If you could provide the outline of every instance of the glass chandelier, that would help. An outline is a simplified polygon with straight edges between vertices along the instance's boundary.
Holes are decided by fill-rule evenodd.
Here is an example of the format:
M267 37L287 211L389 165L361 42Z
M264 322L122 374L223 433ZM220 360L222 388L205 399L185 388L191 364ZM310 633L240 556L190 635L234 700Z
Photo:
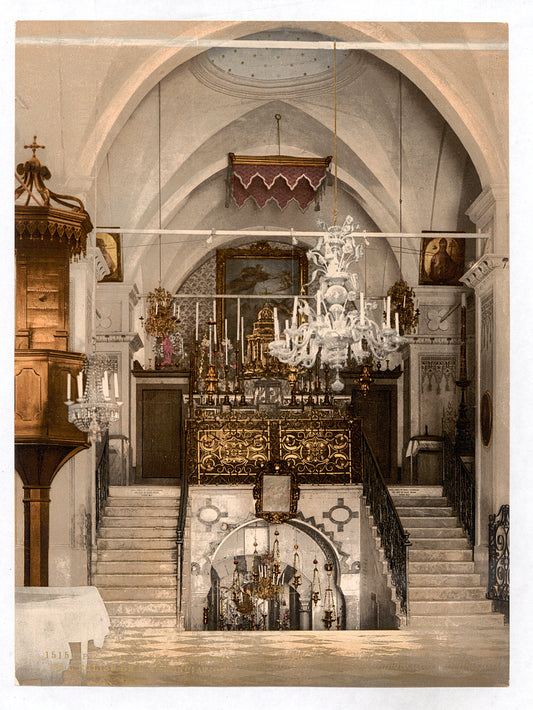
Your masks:
M406 341L399 334L398 314L394 327L391 322L390 296L384 302L384 316L380 323L370 317L370 312L378 308L378 302L367 300L360 289L358 275L349 271L350 265L359 261L364 253L364 245L356 241L358 233L353 230L353 218L347 215L342 227L336 225L328 227L324 222L318 221L325 234L308 253L308 259L315 265L319 280L314 310L308 301L295 297L291 324L287 323L281 336L276 310L274 316L275 340L269 344L270 352L282 362L290 365L311 368L319 356L321 365L326 365L337 373L331 389L339 393L344 386L339 376L340 369L345 368L350 357L359 365L371 355L377 360L384 359ZM303 317L298 325L298 313Z
M77 398L75 402L71 400L72 385L70 373L67 379L67 399L65 403L68 407L68 421L72 423L79 429L89 434L89 440L93 443L100 441L103 435L108 431L110 424L119 419L119 409L122 403L118 399L118 378L113 364L108 357L96 354L86 356L83 371L77 375ZM110 398L111 386L110 380L111 372L113 372L113 381L114 397ZM83 376L85 372L85 385Z

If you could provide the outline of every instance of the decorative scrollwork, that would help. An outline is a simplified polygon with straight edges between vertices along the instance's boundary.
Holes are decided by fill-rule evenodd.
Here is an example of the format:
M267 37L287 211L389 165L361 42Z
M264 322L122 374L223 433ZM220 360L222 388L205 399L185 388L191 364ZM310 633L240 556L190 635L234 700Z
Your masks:
M489 565L488 598L498 601L509 602L510 596L509 574L510 570L509 535L510 522L509 515L510 509L509 505L501 505L498 514L489 514Z
M454 512L459 519L472 548L474 546L475 536L475 483L472 475L456 452L453 444L448 436L443 434L443 492Z

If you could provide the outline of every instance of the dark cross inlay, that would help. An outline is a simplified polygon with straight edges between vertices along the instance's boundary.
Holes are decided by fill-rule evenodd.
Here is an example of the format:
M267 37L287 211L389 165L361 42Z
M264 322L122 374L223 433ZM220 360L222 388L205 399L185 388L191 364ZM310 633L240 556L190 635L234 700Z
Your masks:
M211 531L213 526L217 523L219 519L228 517L228 512L221 512L220 509L213 505L210 498L206 498L206 503L198 511L196 516L201 523L205 525L207 531Z
M338 498L336 505L330 508L328 512L323 512L323 518L329 518L337 527L337 532L343 532L345 525L353 518L357 518L359 514L357 511L352 511L344 502L344 498Z
M37 136L34 136L33 141L33 143L29 145L24 145L25 150L26 149L32 149L32 157L35 157L36 149L40 148L43 149L47 148L43 145L38 145L36 142Z

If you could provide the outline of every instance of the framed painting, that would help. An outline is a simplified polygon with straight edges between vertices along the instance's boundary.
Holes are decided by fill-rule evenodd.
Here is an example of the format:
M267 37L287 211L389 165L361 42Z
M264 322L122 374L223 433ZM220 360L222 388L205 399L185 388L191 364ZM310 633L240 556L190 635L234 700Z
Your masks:
M100 232L96 232L96 246L100 249L106 263L110 270L110 273L99 280L100 283L107 282L123 282L122 264L121 243L121 235L116 233Z
M458 237L428 236L421 239L419 285L459 285L459 278L464 274L465 266L465 240Z
M287 461L270 461L261 465L261 469L257 474L253 492L253 496L256 502L256 516L272 523L282 523L296 516L299 497L299 489L297 476L292 466Z
M298 248L285 249L271 246L268 242L259 242L248 247L217 250L216 273L217 294L244 296L240 301L240 315L243 319L245 335L249 335L258 313L267 301L278 309L278 314L281 323L292 315L293 297L306 292L308 274L306 250ZM218 300L217 322L223 324L227 318L229 339L235 341L237 329L237 298ZM253 295L257 298L245 298ZM264 295L264 299L256 297Z

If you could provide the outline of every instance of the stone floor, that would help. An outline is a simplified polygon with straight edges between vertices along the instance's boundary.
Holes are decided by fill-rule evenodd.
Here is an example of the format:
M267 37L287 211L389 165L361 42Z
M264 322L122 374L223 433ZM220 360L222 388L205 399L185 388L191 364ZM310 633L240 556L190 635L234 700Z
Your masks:
M509 635L507 626L499 629L479 630L467 633L454 630L437 633L406 631L252 632L190 632L178 633L174 630L112 630L101 649L89 646L87 682L88 686L273 686L370 687L507 686L509 677ZM71 665L63 675L63 686L81 685L79 646L74 645Z

